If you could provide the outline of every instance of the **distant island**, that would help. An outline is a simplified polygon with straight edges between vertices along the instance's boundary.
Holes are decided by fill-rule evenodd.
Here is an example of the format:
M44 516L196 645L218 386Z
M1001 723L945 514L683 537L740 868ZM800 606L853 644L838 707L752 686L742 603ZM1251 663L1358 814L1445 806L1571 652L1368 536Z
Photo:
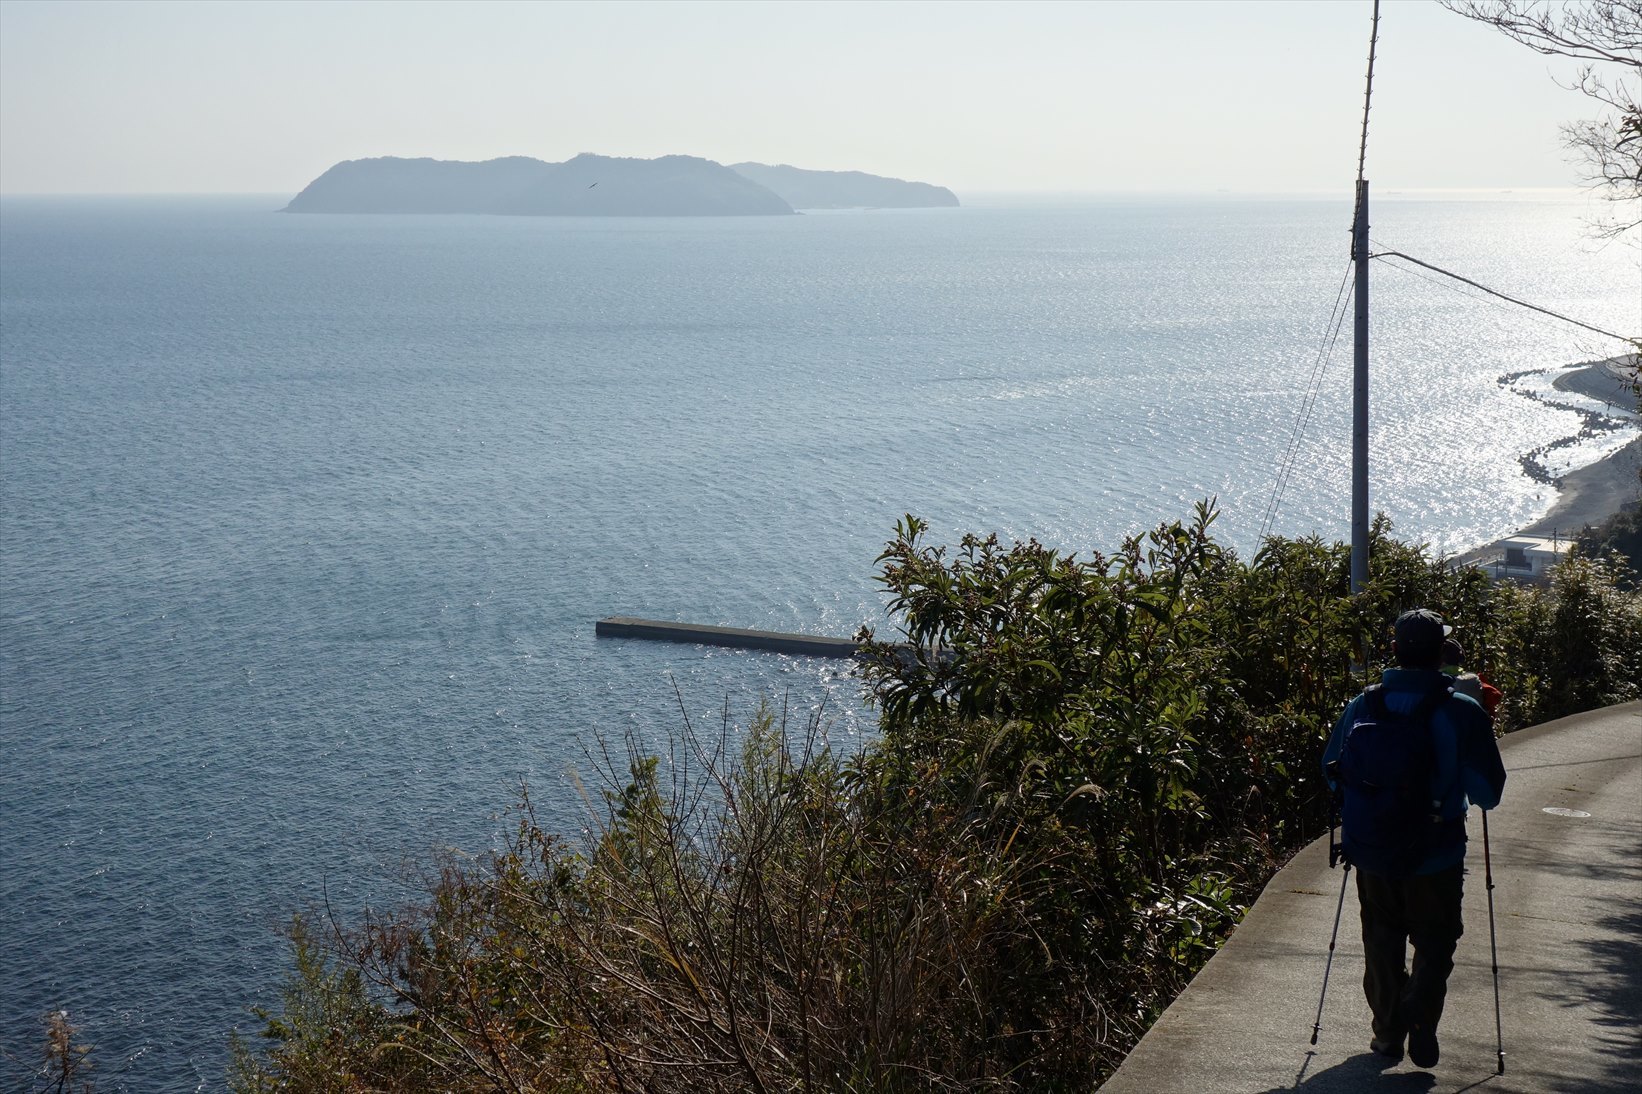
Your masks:
M525 157L508 157L480 162L385 157L345 161L330 168L301 191L283 211L298 213L442 214L461 213L545 216L714 216L789 215L800 208L897 208L958 206L958 199L948 188L855 172L819 171L751 163L727 166L699 157L672 155L653 159L617 158L585 153L561 164Z
M907 181L854 171L830 171L802 169L790 166L744 162L731 165L732 170L774 192L796 209L957 207L960 201L950 189L926 183Z

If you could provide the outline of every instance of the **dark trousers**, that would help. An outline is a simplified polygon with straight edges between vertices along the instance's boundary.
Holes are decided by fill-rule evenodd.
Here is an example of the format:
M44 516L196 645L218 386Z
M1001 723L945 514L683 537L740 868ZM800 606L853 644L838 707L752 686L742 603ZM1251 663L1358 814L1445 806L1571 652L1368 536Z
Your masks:
M1463 932L1461 909L1463 864L1436 873L1395 878L1359 870L1357 877L1365 958L1364 990L1373 1015L1373 1034L1379 1040L1397 1040L1414 1028L1427 1029L1434 1034L1441 1015L1457 942ZM1405 966L1407 944L1414 946L1411 970Z

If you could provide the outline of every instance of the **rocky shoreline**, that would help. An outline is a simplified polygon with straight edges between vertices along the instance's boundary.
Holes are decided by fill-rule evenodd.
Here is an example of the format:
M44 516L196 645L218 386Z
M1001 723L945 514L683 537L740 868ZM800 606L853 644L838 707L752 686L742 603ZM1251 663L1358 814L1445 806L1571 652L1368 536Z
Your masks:
M1541 446L1519 457L1519 462L1530 479L1540 483L1562 487L1565 476L1555 475L1546 468L1545 457L1551 453L1598 436L1634 426L1636 421L1634 396L1621 370L1631 359L1627 356L1585 363L1554 380L1551 385L1557 390L1577 394L1605 404L1607 411L1566 405L1541 392L1517 387L1518 381L1530 376L1542 376L1551 369L1537 369L1507 374L1498 378L1499 385L1521 396L1579 414L1582 420L1580 429L1576 433Z
M1608 411L1566 406L1538 393L1511 387L1527 375L1543 375L1547 370L1510 374L1500 378L1500 384L1525 396L1579 413L1582 420L1579 432L1523 455L1521 460L1525 473L1535 480L1555 487L1559 495L1545 516L1519 530L1519 535L1572 537L1588 525L1597 525L1642 499L1642 436L1601 460L1558 476L1548 472L1542 459L1549 453L1591 437L1636 425L1635 398L1624 372L1635 360L1628 355L1584 364L1554 380L1553 387L1604 403ZM1472 562L1501 553L1503 538L1461 554L1458 561Z

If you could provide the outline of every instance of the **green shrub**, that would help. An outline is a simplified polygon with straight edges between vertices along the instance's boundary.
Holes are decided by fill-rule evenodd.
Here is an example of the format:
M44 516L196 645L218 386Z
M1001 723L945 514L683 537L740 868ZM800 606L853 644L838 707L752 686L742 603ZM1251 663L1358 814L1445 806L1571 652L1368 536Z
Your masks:
M1611 560L1616 565L1623 564L1626 571L1621 578L1621 583L1628 588L1635 589L1642 571L1642 504L1634 504L1595 527L1587 526L1577 538L1576 544L1580 554L1587 558Z

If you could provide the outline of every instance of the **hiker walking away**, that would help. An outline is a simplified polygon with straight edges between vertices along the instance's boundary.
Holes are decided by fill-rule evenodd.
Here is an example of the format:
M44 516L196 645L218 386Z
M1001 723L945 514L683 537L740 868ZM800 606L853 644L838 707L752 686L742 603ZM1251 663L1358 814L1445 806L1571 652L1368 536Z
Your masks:
M1437 1031L1457 942L1463 931L1461 907L1467 802L1488 810L1498 804L1506 775L1487 715L1474 699L1453 693L1451 679L1439 671L1447 629L1436 612L1417 608L1399 615L1393 627L1395 667L1348 704L1331 734L1322 762L1331 787L1341 792L1341 828L1345 859L1356 868L1365 961L1364 989L1373 1015L1371 1050L1394 1061L1402 1058L1405 1037L1410 1061L1422 1068L1435 1067L1439 1058ZM1413 948L1412 967L1404 966L1409 943Z
M1454 678L1453 688L1457 693L1470 696L1481 705L1492 721L1501 702L1502 694L1495 686L1479 673L1469 672L1463 667L1465 659L1463 647L1456 639L1450 637L1444 640L1441 672Z

